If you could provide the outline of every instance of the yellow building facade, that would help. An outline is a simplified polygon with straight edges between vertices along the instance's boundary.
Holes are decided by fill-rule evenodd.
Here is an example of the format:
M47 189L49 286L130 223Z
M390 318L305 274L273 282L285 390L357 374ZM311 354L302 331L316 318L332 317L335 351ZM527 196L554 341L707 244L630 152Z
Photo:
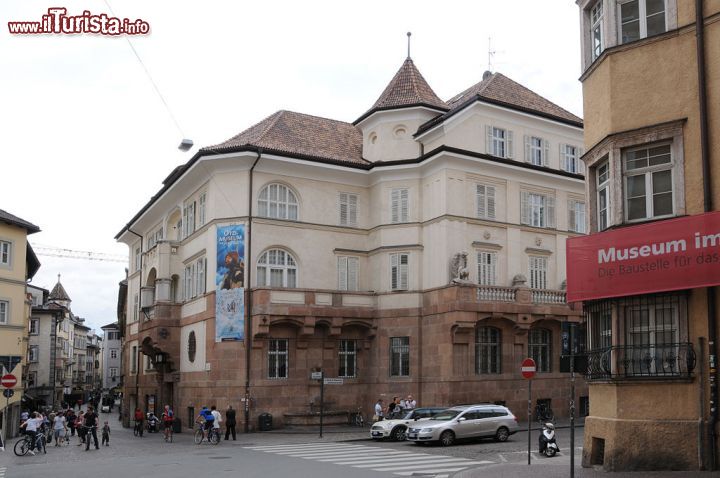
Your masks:
M577 0L580 10L586 155L582 157L588 170L586 183L591 229L594 233L717 210L720 200L720 0ZM585 302L590 353L589 387L590 413L586 420L583 466L601 466L610 471L666 469L715 469L718 458L716 372L712 336L718 319L716 307L709 303L708 294L714 294L718 303L717 286ZM662 348L672 351L674 369L661 373L658 362L641 373L620 373L618 369L640 363L632 355ZM710 173L703 174L703 161Z

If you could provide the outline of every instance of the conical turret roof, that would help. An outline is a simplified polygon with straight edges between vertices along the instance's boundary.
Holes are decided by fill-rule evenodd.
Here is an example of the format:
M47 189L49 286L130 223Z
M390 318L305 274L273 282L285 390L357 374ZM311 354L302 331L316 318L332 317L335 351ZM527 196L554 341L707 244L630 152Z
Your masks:
M419 71L410 57L408 57L377 100L370 109L354 122L355 125L376 111L416 106L425 106L444 111L449 109L448 105L437 96Z
M53 300L72 301L62 285L60 281L60 276L58 273L58 282L53 288L49 295L49 300Z

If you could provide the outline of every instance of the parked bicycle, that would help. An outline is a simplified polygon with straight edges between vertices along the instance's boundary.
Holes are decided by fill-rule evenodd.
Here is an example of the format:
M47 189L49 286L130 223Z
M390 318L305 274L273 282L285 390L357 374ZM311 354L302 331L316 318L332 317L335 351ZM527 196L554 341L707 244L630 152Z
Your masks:
M33 439L30 434L25 434L22 438L17 441L14 446L14 451L15 455L20 456L24 456L30 452ZM41 450L45 453L47 453L46 448L46 441L44 433L37 433L35 437L35 448L39 453Z
M355 413L351 414L350 420L350 424L353 426L362 427L360 428L364 427L364 420L362 412L359 406L357 410Z
M554 421L554 414L549 403L544 400L538 400L536 404L535 411L535 417L538 422L542 424Z
M218 429L212 428L206 431L203 423L199 423L194 435L194 440L196 444L201 444L205 439L211 444L216 445L220 442L220 437Z

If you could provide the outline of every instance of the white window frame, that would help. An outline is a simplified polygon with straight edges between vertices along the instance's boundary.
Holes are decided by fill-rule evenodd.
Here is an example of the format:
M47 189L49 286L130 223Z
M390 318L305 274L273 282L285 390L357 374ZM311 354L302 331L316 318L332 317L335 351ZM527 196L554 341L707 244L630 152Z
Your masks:
M525 162L538 166L548 166L549 152L549 141L537 136L525 135Z
M269 249L262 253L258 259L256 267L257 273L256 279L258 287L273 287L294 288L298 287L298 272L297 262L292 254L282 249ZM280 273L281 280L281 284L273 284L273 277L277 277Z
M399 337L390 337L390 365L389 369L391 377L410 377L410 336L401 336Z
M34 363L38 362L39 356L39 346L35 345L33 345L28 347L28 362L33 363Z
M640 222L662 218L672 217L676 215L676 209L675 198L676 194L675 175L675 162L673 152L672 144L667 142L645 145L624 149L622 153L623 186L624 208L624 215L625 221L629 223ZM653 175L661 172L670 171L671 198L672 210L669 214L655 215L654 210L653 198L655 194L653 190ZM660 164L651 167L648 160L648 167L627 170L627 153L635 151L646 150L663 146L667 146L670 157L670 162ZM634 198L629 198L628 185L628 178L636 176L644 176L645 192L645 217L630 219L629 201Z
M494 220L496 219L496 187L491 185L483 184L476 184L476 213L478 218Z
M113 359L117 359L118 355L118 350L116 349L110 349L110 358Z
M8 241L0 241L0 266L10 267L12 262L12 243Z
M196 214L196 201L189 201L184 205L183 212L183 216L182 220L183 226L183 237L187 237L194 233L196 229L196 224L195 220Z
M394 253L390 254L390 287L392 291L408 290L409 286L409 253L402 252L404 253Z
M268 379L287 379L289 375L289 339L268 339ZM280 343L284 344L284 350L280 347ZM271 358L275 358L274 365L272 362ZM282 369L284 364L284 374Z
M497 252L491 251L478 251L477 256L478 278L478 285L494 286L497 285L497 260L498 256Z
M194 297L200 296L206 294L206 278L207 262L206 258L203 257L198 259L195 263L195 278Z
M559 144L560 163L561 169L568 172L578 174L584 174L584 163L579 159L582 154L582 149L574 145L566 144Z
M349 378L353 378L357 377L357 340L351 339L340 339L338 345L338 377Z
M29 335L38 335L40 330L40 319L36 318L32 318L30 319L29 330Z
M142 251L140 246L139 246L135 248L135 271L139 271L141 269L141 265Z
M139 294L135 293L134 295L133 306L133 320L134 322L138 320L139 302Z
M289 187L280 183L269 183L260 192L258 196L258 216L269 218L285 220L299 220L299 204L295 192Z
M638 2L638 7L639 37L637 40L643 39L648 37L647 26L647 0L624 0L617 2L618 41L619 44L625 44L635 40L624 41L623 38L622 6L629 3ZM662 13L664 22L664 30L652 36L663 33L668 31L668 0L663 0L664 8Z
M409 188L393 188L391 191L390 203L391 217L391 223L405 223L409 222Z
M339 256L337 260L338 290L345 291L358 291L359 273L359 258L350 256Z
M610 197L610 169L609 162L606 158L595 168L597 194L596 194L598 222L597 227L598 231L602 231L606 229L610 226ZM605 202L605 208L601 209L602 200L600 199L604 196Z
M9 301L5 300L0 300L0 325L7 325L9 322L10 309L10 305Z
M544 256L529 256L529 281L531 289L547 289L548 267L548 258Z
M587 233L586 207L586 203L583 201L572 199L568 201L568 230L573 232L582 233Z
M513 159L513 132L506 128L502 128L490 125L486 125L486 152L491 155L502 158Z
M344 226L355 227L357 226L358 206L358 198L357 194L341 192L338 195L338 203L339 225Z
M207 194L208 193L204 192L199 195L198 202L198 226L203 226L206 222L206 210Z
M603 1L605 0L597 0L589 10L590 20L590 38L591 60L592 61L596 60L600 55L604 49L603 18L604 18ZM596 37L596 31L599 39L599 43L597 46L594 42Z
M539 193L528 191L521 191L521 223L534 227L551 228L555 228L555 198L551 196Z

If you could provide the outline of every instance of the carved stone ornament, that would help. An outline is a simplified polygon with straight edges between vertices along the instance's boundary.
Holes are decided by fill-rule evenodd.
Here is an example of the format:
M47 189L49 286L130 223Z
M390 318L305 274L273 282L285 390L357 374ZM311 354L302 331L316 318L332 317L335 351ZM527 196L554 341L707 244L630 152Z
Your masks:
M456 284L467 284L471 283L469 280L469 270L467 264L468 252L463 251L458 253L454 254L450 264L450 269L451 283Z
M542 241L543 242L541 237L536 237L535 239L535 243L537 247L540 247L542 245Z
M489 231L485 231L483 235L483 237L485 240L489 240L491 237L491 235Z
M513 287L524 287L527 282L527 278L522 274L518 274L513 277L512 284Z

